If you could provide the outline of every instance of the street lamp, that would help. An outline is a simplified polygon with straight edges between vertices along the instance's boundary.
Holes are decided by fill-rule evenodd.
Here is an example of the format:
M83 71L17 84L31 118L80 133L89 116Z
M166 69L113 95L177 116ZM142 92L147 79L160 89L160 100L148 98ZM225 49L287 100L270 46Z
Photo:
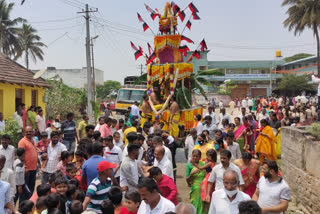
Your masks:
M95 76L94 58L93 44L93 40L97 39L99 36L100 35L95 35L97 36L91 37L90 41L92 56L92 78L93 76L92 80L93 96L95 102L96 100L96 91Z

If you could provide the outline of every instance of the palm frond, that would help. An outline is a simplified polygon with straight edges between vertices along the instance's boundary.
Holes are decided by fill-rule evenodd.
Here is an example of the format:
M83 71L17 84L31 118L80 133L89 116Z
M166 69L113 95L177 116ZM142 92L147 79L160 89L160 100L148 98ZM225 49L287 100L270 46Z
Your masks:
M224 76L224 71L223 73L220 69L214 68L216 69L211 69L200 71L198 71L196 75L199 76L209 76L213 75L220 76Z

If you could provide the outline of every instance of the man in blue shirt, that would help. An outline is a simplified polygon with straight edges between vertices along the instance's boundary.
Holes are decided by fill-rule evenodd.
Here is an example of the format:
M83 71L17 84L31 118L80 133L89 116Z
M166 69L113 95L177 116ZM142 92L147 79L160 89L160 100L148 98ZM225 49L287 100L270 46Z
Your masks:
M72 113L68 113L67 116L67 120L63 121L61 125L61 131L63 134L63 143L67 148L68 151L74 151L75 149L75 145L76 139L78 143L79 141L78 136L76 130L76 125L73 119L74 118L74 114Z
M99 142L92 144L92 155L89 159L85 161L82 167L82 180L87 182L88 187L94 178L98 177L98 172L97 167L99 162L107 160L102 157L103 155L103 145Z
M0 198L3 200L0 200L0 213L5 213L5 208L10 210L12 213L16 213L15 207L11 201L10 192L10 184L7 182L0 180Z

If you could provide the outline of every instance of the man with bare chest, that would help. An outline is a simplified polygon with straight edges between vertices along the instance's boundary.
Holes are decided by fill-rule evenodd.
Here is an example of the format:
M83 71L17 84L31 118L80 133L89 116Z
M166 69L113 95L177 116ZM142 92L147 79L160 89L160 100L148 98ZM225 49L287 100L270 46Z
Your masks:
M152 115L152 111L151 107L149 103L149 100L148 95L144 95L143 98L143 103L141 109L142 113L141 114L141 127L143 127L144 123L150 121L151 123Z
M170 117L169 121L170 129L170 135L174 137L175 138L177 138L179 134L179 129L178 125L180 118L180 109L178 103L176 101L176 97L174 96L172 96L170 102Z

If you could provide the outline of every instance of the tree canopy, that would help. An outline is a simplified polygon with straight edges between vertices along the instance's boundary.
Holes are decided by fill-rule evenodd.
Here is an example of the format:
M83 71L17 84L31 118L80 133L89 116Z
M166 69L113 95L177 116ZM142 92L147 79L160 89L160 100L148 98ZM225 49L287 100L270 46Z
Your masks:
M314 55L306 53L300 53L296 54L292 56L284 58L284 61L287 63L301 59L303 59L309 57L314 56Z
M310 75L302 75L300 76L292 74L287 74L282 78L280 83L279 83L278 87L273 90L273 93L280 95L291 96L295 96L299 95L304 91L307 93L315 93L316 89L314 85L310 84L309 83L310 79Z
M109 97L113 97L115 96L111 94L114 92L116 92L120 89L121 85L120 82L111 80L106 80L103 85L100 85L96 87L96 92L97 98L104 99L108 98Z

